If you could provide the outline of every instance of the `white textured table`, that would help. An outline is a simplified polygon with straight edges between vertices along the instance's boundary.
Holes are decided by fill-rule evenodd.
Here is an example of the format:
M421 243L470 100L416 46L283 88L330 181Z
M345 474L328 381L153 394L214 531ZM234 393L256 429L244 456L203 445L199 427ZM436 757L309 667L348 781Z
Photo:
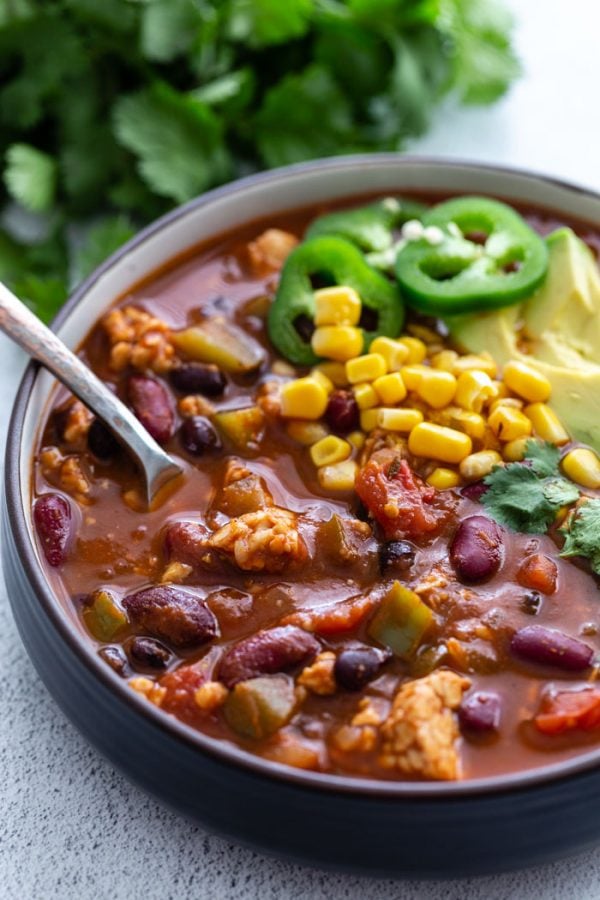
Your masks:
M89 747L52 702L30 664L19 639L1 585L0 589L0 896L6 900L97 900L195 898L282 900L286 898L334 898L384 900L418 898L422 900L481 898L486 900L572 897L581 900L600 896L600 850L562 863L511 875L442 883L378 881L349 876L339 876L268 859L215 837L170 813L128 783ZM574 179L600 190L600 127L597 92L599 11L594 0L511 0L519 16L519 48L527 69L525 78L505 101L492 110L444 111L434 132L414 147L415 152L446 154L525 166ZM23 364L22 356L0 336L0 445L3 449L12 398Z

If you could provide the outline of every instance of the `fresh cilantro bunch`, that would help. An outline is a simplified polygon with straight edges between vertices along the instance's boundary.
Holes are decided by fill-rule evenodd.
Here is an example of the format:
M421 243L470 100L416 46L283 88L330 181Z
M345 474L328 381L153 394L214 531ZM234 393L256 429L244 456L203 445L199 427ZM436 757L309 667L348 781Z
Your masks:
M450 90L466 103L490 103L499 97L519 71L510 43L510 22L499 0L0 0L0 172L4 203L10 200L45 217L46 237L32 246L16 239L8 229L0 231L0 275L46 319L56 311L71 285L130 235L135 226L217 184L253 170L321 156L367 150L395 150L427 128L439 99ZM88 241L74 254L66 225L90 220L94 223Z
M563 531L566 538L561 554L564 557L580 556L589 559L592 570L600 575L600 499L594 498L585 501L574 511L567 526Z

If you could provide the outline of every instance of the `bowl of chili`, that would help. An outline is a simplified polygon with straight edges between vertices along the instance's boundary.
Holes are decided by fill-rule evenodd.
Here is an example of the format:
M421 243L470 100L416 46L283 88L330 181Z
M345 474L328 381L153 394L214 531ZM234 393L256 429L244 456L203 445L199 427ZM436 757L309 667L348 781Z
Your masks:
M588 566L560 558L552 527L562 509L573 506L572 545L581 529L581 503L595 501L594 464L577 475L585 446L552 433L545 376L514 360L499 368L484 352L476 360L451 340L455 317L520 303L550 277L548 232L568 225L592 246L600 244L600 198L585 190L525 172L461 163L386 155L332 159L254 176L204 195L146 228L93 274L60 312L53 327L130 405L156 439L183 461L187 476L149 509L143 506L136 471L109 433L44 373L31 364L18 391L8 445L3 510L3 560L15 619L29 655L57 703L95 746L140 786L214 830L279 855L360 872L430 876L474 875L554 859L592 844L600 835L595 806L600 783L595 672L597 586ZM514 525L513 483L518 491L538 491L540 527Z

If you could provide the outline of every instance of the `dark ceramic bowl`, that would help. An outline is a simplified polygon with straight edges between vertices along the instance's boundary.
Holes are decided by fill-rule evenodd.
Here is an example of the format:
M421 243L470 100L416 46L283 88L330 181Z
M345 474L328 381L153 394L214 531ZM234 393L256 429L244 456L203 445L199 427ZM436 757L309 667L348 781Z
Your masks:
M8 441L3 519L3 564L14 615L25 646L43 681L66 714L97 748L135 782L185 814L219 832L271 852L324 866L380 874L455 876L498 871L554 859L584 848L600 839L600 748L559 764L524 773L456 783L388 783L294 770L256 757L197 732L165 714L130 689L95 653L92 645L56 599L46 579L33 538L31 519L31 453L54 380L32 364L26 371L14 407ZM525 173L488 167L385 155L336 159L288 168L243 180L204 195L149 226L111 258L82 285L57 318L53 327L74 348L106 307L132 284L195 243L254 219L304 205L365 192L401 192L405 190L486 193L541 207L600 226L600 197L581 189Z

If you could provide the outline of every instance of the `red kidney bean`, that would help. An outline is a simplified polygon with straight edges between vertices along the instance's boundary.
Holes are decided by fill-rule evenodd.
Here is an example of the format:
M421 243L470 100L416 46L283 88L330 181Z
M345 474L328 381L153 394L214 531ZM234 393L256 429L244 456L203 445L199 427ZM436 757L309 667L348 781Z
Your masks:
M458 713L462 727L471 731L484 732L498 729L501 716L501 700L498 694L491 692L478 691L464 698Z
M221 447L221 441L213 425L206 417L200 416L195 416L185 419L180 428L179 432L179 436L182 446L192 455L199 456L212 449L217 449Z
M566 671L583 671L591 665L594 655L594 649L587 644L560 631L538 625L531 625L520 629L514 633L510 645L511 652L517 657L530 662L557 667Z
M389 655L373 647L366 647L351 648L344 650L337 656L334 666L334 678L339 686L350 691L359 691L370 681L376 677Z
M225 376L215 364L193 363L184 363L171 369L169 375L169 380L171 384L178 392L186 394L194 394L198 393L213 397L220 396L224 391L226 384Z
M219 668L219 677L229 689L239 682L259 675L276 673L307 662L319 652L320 643L313 635L296 626L282 626L260 632L236 644L227 651L221 661Z
M481 498L488 490L488 486L482 481L478 481L465 486L460 491L461 495L475 502L480 502Z
M101 461L108 461L118 454L120 450L120 444L105 425L98 419L94 419L88 431L87 440L88 447L94 456Z
M192 566L201 565L202 556L206 554L206 541L211 532L203 525L195 522L175 521L166 526L164 534L164 547L167 558L171 561L175 560Z
M491 578L499 569L502 561L503 553L503 533L501 528L493 521L483 516L472 516L463 520L456 531L450 547L450 559L460 579L466 583L480 582Z
M129 654L133 663L149 669L164 670L168 665L171 659L171 654L165 646L155 639L146 637L135 637L131 642L129 648Z
M359 426L359 408L353 392L345 390L334 390L330 396L325 413L325 418L331 430L338 433L345 434L357 429Z
M404 572L411 568L414 562L416 550L410 542L402 540L391 541L383 545L380 550L380 566L382 573L390 571L395 572Z
M52 493L46 493L36 500L33 509L33 518L45 557L50 566L57 567L63 564L67 556L72 536L72 517L71 506L68 500L60 494Z
M178 648L199 646L217 636L219 630L216 618L203 600L183 590L165 584L141 590L126 597L123 601L123 605L128 614L133 625L165 641Z
M160 443L166 443L173 433L175 419L171 399L165 387L155 379L142 375L131 375L128 380L127 391L128 400L136 416L153 438Z

